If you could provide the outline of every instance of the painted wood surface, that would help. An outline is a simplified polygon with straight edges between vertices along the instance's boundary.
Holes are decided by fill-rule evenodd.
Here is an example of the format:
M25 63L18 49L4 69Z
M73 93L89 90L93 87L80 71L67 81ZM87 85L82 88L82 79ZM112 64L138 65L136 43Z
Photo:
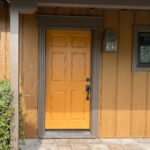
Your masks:
M145 72L134 72L132 75L133 78L132 83L132 90L133 88L132 95L132 115L131 113L132 117L131 129L131 134L133 137L137 137L138 136L142 137L146 136L147 131L147 115L148 97L148 93L150 92L148 88L148 77L149 73ZM141 25L150 25L150 14L147 12L145 12L141 13L139 12L135 14L134 23L134 24Z
M47 30L46 33L46 74L46 97L45 128L48 129L90 129L90 94L88 102L86 99L87 93L85 87L91 83L86 82L86 77L90 78L90 63L91 57L90 59L91 49L91 31L82 31L60 30Z
M3 79L5 75L6 76L9 78L10 74L10 69L9 64L10 66L10 59L9 61L10 56L8 55L10 55L9 48L10 43L9 40L9 14L8 9L1 7L0 8L0 79Z
M118 53L105 53L107 52L103 53L103 58L102 62L103 66L102 73L102 81L101 79L102 85L102 92L100 98L101 96L102 103L100 102L102 106L101 114L100 129L100 134L107 137L111 136L115 136L115 132L116 116L116 102L117 94L116 96L117 84L117 65L115 64L119 63L117 61ZM117 36L118 36L119 15L118 11L104 11L104 29L111 28L112 28ZM100 69L101 71L101 68Z
M100 69L101 73L100 92L99 127L99 137L150 137L150 73L142 72L138 72L132 73L131 68L132 56L132 28L134 24L150 25L150 12L115 11L91 10L84 9L80 9L80 12L75 10L69 9L45 9L40 8L37 12L39 14L51 14L56 15L60 14L67 15L83 15L104 16L103 32L107 28L113 28L119 40L119 51L116 53L103 53L101 47L101 67ZM22 15L21 24L21 59L21 80L23 80L25 84L22 89L22 90L24 96L23 105L24 114L26 115L25 128L25 133L26 137L37 137L37 90L38 82L37 84L38 75L37 77L38 53L38 48L37 27L35 15ZM5 27L3 23L0 21L0 55L1 58L5 59L3 62L5 62L6 58L4 53L1 47L4 47L5 40L9 41L9 36L5 39L2 31L3 31ZM4 68L4 64L7 64L9 67L9 63L3 63L0 61L0 68ZM4 69L0 73L1 78L5 73ZM7 60L9 60L9 53L8 53ZM0 12L0 16L2 15ZM101 36L103 37L103 33Z
M20 88L21 91L23 95L22 100L23 114L25 118L24 126L25 136L28 137L37 137L37 100L38 80L38 37L37 30L36 17L33 15L22 15L20 18L20 65L20 81L22 84Z
M117 74L118 82L117 92L116 107L117 112L116 117L116 128L117 128L116 132L116 136L119 137L121 136L122 137L130 136L130 132L131 108L131 82L132 78L131 73L131 65L132 59L131 55L132 47L132 33L133 17L133 13L131 12L120 12L120 18L119 16L120 22L119 29L120 27L119 36L119 44L118 61L117 65L118 69L118 76Z

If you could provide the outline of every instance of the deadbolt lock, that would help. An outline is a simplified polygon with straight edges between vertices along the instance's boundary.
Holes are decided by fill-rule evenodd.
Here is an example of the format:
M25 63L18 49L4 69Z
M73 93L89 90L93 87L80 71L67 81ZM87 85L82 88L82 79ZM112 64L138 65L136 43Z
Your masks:
M86 98L87 102L89 99L90 87L90 85L86 85L86 90L87 94Z
M88 76L86 79L86 82L90 82L90 78Z

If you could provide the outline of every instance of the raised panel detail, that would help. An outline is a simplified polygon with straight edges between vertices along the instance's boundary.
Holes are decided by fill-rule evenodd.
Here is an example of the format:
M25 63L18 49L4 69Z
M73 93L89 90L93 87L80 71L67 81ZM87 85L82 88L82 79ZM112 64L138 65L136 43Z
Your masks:
M66 37L65 35L59 35L61 36L57 35L52 35L51 38L51 47L63 47L67 46Z
M70 106L71 112L70 119L73 120L84 120L85 118L85 104L84 91L71 91L71 95Z
M54 120L65 120L66 118L66 95L65 91L52 91L51 95L50 108L51 119Z
M71 75L72 81L85 81L86 77L86 54L84 53L72 53L72 59L71 68L72 72L71 70Z
M86 48L87 46L87 38L84 36L72 36L72 47L82 48Z
M91 36L90 31L60 30L47 30L46 57L46 105L45 128L48 129L90 129L90 124L89 120L90 116L90 100L86 102L86 95L87 93L85 87L87 83L86 81L86 77L90 77L90 60Z
M65 54L63 53L52 53L51 66L52 70L51 68L52 80L55 81L64 81L65 79L65 60L66 62L65 58Z

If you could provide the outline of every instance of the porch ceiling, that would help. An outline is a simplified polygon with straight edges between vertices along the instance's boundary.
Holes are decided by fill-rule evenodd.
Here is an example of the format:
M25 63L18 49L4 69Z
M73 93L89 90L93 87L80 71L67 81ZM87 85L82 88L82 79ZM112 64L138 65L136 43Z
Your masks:
M7 0L0 0L0 6L8 7L9 5L9 1Z
M112 9L129 9L146 10L150 10L150 1L148 0L12 0L12 3L19 4L23 3L25 4L30 3L34 4L33 3L37 6L48 6L65 7L78 7L95 8Z

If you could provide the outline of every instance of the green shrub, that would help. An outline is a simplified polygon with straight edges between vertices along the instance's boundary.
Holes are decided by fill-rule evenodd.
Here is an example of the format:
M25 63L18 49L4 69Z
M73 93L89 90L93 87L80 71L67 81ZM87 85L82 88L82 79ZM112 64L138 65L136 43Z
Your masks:
M11 135L10 134L10 130L12 129L12 125L10 123L13 113L14 109L10 102L11 102L11 96L12 94L10 89L10 85L9 81L5 78L5 80L0 80L0 149L3 150L9 150L11 145L10 144Z
M0 150L9 150L11 146L10 144L10 140L14 138L10 136L10 131L13 127L10 123L14 110L13 106L11 104L11 99L12 93L10 88L10 84L8 80L5 78L4 80L0 80ZM19 136L21 140L21 144L24 145L24 134L23 129L24 117L22 113L21 100L22 94L19 94Z
M24 139L24 135L23 126L25 118L24 117L22 111L23 111L22 108L21 102L22 94L19 94L19 101L20 99L19 104L19 137L21 141L21 144L24 145L25 145ZM21 150L21 149L20 148L20 150Z

